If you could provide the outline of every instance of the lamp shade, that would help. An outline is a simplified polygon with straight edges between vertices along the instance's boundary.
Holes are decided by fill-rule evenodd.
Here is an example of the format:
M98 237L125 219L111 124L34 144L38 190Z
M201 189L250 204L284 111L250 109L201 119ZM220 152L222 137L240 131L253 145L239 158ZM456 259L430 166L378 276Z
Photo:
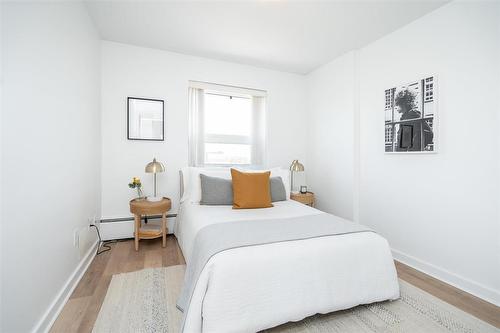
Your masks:
M290 166L290 171L295 172L300 172L304 171L304 166L298 160L294 160Z
M154 158L153 161L148 163L145 168L145 172L148 173L155 173L164 172L165 170L165 169L164 165L160 162L156 161L156 158Z

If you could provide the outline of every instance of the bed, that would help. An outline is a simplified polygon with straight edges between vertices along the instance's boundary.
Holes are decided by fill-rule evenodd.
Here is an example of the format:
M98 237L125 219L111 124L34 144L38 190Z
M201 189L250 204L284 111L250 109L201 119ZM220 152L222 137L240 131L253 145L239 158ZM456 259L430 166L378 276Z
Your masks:
M183 332L255 332L291 321L297 321L314 314L331 312L373 302L398 299L399 295L397 276L387 241L375 232L360 232L234 248L217 253L207 261L197 278L188 307L184 309ZM270 221L274 219L317 218L326 213L291 200L275 202L273 208L235 210L228 206L203 206L183 195L176 224L175 234L188 266L193 259L193 247L201 231L208 226L236 222L249 225L254 221ZM183 179L192 183L183 187L194 188L197 171L188 177L184 174ZM265 229L266 223L260 223L260 227Z

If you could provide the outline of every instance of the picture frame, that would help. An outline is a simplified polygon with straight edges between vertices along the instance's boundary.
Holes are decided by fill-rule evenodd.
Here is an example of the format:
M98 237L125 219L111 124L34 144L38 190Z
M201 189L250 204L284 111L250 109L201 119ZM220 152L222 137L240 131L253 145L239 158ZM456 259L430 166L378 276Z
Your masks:
M152 141L164 141L165 130L164 117L164 100L147 98L133 97L127 97L127 140Z
M408 81L403 84L395 85L385 90L384 126L385 130L384 149L385 154L409 154L413 155L424 154L434 154L438 152L439 144L438 99L439 95L438 86L438 80L436 74L430 74L426 75L420 75L419 79Z

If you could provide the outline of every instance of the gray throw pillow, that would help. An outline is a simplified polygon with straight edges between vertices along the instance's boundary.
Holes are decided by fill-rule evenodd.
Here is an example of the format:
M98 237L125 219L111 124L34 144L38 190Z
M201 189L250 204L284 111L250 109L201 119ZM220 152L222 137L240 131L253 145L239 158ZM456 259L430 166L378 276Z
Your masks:
M286 196L286 190L283 181L281 177L271 177L270 180L270 186L271 196L272 202L280 201L284 201L287 199Z
M227 179L215 177L208 176L200 173L201 183L201 198L200 205L233 205L233 196L232 183L231 179Z

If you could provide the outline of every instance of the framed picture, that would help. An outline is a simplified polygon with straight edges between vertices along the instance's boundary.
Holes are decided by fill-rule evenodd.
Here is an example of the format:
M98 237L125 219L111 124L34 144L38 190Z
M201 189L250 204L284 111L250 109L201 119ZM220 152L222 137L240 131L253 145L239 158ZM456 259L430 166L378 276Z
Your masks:
M127 97L127 136L128 140L139 140L160 141L164 141L164 101L162 100L141 98L131 97Z
M427 76L421 79L387 89L385 91L385 107L384 111L385 117L385 153L431 153L436 152L436 136L437 128L436 115L437 111L436 102L436 80L435 76Z

